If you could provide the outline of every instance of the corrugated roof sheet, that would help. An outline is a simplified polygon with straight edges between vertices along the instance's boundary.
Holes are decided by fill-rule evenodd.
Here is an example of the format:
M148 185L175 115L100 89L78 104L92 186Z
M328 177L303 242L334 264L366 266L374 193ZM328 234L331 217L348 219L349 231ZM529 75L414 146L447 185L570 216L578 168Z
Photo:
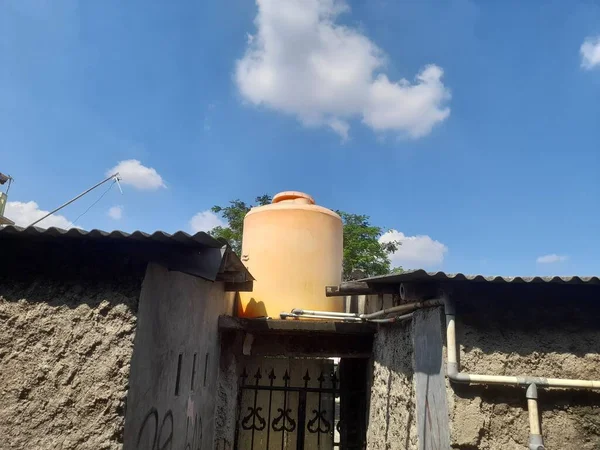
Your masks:
M25 228L14 226L0 227L0 240L15 240L24 239L36 242L60 241L113 243L156 244L168 245L182 253L203 249L219 249L221 256L221 262L220 273L235 273L242 274L241 281L248 281L254 279L237 255L229 247L223 251L227 243L212 237L206 233L200 232L193 235L180 231L173 234L158 231L151 234L139 231L128 233L121 231L108 232L94 229L90 231L74 228L65 230L52 227L47 229L32 227ZM181 271L195 275L199 274L196 260L186 260L187 269L195 268L192 272L181 269ZM201 272L207 268L203 266L199 268Z
M116 231L108 232L95 229L90 231L74 228L67 230L60 229L52 227L47 229L35 227L29 227L25 228L14 226L5 226L0 229L0 239L7 237L16 237L51 238L87 240L126 241L133 242L158 243L183 246L195 248L205 247L214 248L221 248L226 244L212 237L206 233L200 232L193 235L180 231L170 234L160 231L155 232L151 234L139 231L128 233L121 231Z
M542 283L567 284L575 285L586 284L600 284L600 279L596 276L583 277L579 276L563 276L529 277L519 276L511 277L495 276L471 275L459 273L427 272L424 270L414 270L396 274L392 274L367 278L360 280L369 284L392 284L406 282L448 282L461 281L490 283L505 284L509 283L514 284L527 283L531 284Z

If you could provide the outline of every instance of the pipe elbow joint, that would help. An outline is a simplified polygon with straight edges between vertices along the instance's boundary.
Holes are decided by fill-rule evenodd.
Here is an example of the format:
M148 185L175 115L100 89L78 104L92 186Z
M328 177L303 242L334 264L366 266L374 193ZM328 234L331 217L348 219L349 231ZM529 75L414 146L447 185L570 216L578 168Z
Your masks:
M545 447L543 442L543 438L541 434L530 434L529 439L529 449L532 450L545 450Z
M447 362L446 371L449 380L456 383L464 383L468 384L471 383L471 379L468 373L462 373L458 371L458 363L454 362Z
M444 294L443 301L445 313L447 315L456 315L456 310L455 303L449 296L445 295Z
M537 386L535 383L530 383L526 391L526 398L529 399L538 399Z

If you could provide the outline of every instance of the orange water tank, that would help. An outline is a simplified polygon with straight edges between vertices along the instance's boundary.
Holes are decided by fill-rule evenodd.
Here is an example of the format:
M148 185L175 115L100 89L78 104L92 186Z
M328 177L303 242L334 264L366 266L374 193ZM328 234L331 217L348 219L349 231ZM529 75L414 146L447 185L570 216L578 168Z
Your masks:
M341 284L343 249L343 228L340 216L329 209L316 205L312 196L299 192L288 191L277 194L270 205L251 208L244 220L242 251L242 260L255 279L253 292L240 293L241 302L240 315L247 317L279 317L280 312L289 312L294 308L343 312L343 301L341 297L325 297L325 286Z

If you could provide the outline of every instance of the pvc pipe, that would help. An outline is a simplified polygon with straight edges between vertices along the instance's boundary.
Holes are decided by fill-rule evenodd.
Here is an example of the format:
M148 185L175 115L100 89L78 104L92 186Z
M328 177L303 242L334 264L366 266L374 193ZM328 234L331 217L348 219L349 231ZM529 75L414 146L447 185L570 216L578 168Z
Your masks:
M587 380L552 378L525 376L503 376L463 373L459 371L458 358L458 349L455 324L456 316L455 305L447 296L444 301L446 318L447 350L447 375L450 380L458 383L504 385L513 386L527 386L526 392L530 427L529 450L545 450L541 429L541 424L539 416L537 396L537 387L585 389L600 389L600 380Z
M394 317L393 317L381 319L371 319L367 320L368 322L379 323L392 323L412 318L414 313L411 313Z
M363 321L379 323L391 323L411 317L413 312L417 309L434 306L438 306L443 304L443 299L433 299L420 302L409 303L393 307L368 314L346 313L339 312L307 310L298 308L292 309L291 313L282 312L279 316L283 319L288 318L295 318L297 319L304 318L351 321L354 322L359 322ZM402 315L394 317L380 318L394 313L409 313L402 316Z
M366 320L378 318L382 316L388 315L394 313L407 313L419 309L427 307L438 306L443 304L443 299L433 299L420 302L409 303L381 310L373 313L367 314L363 314L359 315L359 317Z
M289 313L282 312L279 316L283 319L289 318L300 319L312 319L335 320L342 321L361 322L384 323L391 323L411 318L413 315L413 313L392 317L380 319L363 319L356 317L340 317L334 316L329 313L315 314L297 314L293 312Z
M600 389L600 380L590 380L568 379L553 378L526 376L508 376L486 375L463 373L459 371L458 360L458 353L455 328L455 310L454 303L449 299L445 300L447 336L447 374L449 379L455 382L473 384L482 384L507 385L528 387L529 385L534 384L538 387L559 388L596 389Z
M538 409L538 399L537 388L535 384L531 384L527 389L526 393L530 428L529 443L529 450L545 450L541 429L541 424Z
M309 316L318 315L337 316L340 317L359 317L357 313L345 313L339 312L321 311L307 310L295 308L291 312L292 314L301 315L311 315Z
M323 314L315 315L302 315L291 313L287 313L283 312L279 314L282 319L290 318L301 319L317 319L345 321L362 322L363 320L357 317L341 317L330 315L324 312Z

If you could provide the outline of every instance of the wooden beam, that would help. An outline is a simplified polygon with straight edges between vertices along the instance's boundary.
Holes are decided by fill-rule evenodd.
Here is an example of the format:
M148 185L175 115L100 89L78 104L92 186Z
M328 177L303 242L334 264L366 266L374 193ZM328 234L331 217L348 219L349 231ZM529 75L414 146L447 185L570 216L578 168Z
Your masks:
M369 358L372 354L373 336L355 335L328 335L325 340L319 333L311 334L278 334L276 339L266 334L253 335L252 341L247 350L250 356L277 357L315 357L326 358L330 357L353 358Z
M447 401L445 368L443 358L443 351L442 324L441 308L420 310L414 313L413 320L414 375L416 403L416 415L419 450L434 450L450 448L449 415Z
M383 293L394 294L398 294L398 285L380 284L371 284L361 281L347 281L342 283L338 286L326 286L326 296L329 297L343 296L360 295L366 295Z
M376 331L376 325L371 323L352 323L333 321L311 320L294 320L256 319L239 318L223 315L219 317L219 331L241 331L256 334L305 334L309 333L316 334L365 335L373 335Z
M225 292L252 292L253 288L253 281L238 282L234 282L226 281L224 284L224 288ZM221 281L218 275L217 280Z
M329 297L336 296L359 295L364 295L374 293L374 291L369 287L367 283L363 282L355 281L342 282L339 286L326 286L326 296Z

